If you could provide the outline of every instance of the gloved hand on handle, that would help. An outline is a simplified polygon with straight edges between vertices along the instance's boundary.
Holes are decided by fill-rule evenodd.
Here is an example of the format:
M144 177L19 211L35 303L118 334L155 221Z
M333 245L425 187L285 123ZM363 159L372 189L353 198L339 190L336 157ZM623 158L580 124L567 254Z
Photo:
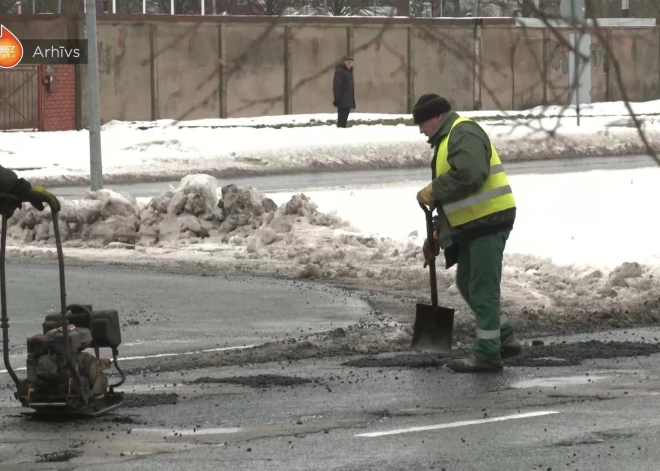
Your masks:
M8 219L13 215L16 210L20 208L22 204L20 200L13 195L4 193L0 193L0 214L3 218Z
M24 201L28 202L39 211L42 211L44 208L43 204L46 203L51 209L52 213L57 213L61 210L61 206L57 198L51 193L41 186L32 186L30 190L26 193Z
M44 203L48 204L48 205L55 214L60 211L61 207L59 202L55 196L44 188L40 186L34 186L24 179L17 179L10 192L13 195L22 202L28 202L36 209L40 211L44 211Z
M61 208L59 202L55 196L42 187L38 186L32 186L29 182L22 178L18 178L15 172L0 166L0 213L3 217L8 218L12 216L16 209L20 209L23 202L28 202L40 211L44 211L44 203L48 204L54 213L59 212Z
M0 215L7 219L11 217L17 209L21 208L23 202L28 202L39 211L44 211L44 202L49 206L54 214L61 210L61 206L57 198L51 193L39 186L35 186L24 192L17 195L14 194L0 193Z
M428 206L432 212L435 208L435 201L433 197L432 184L429 184L424 188L417 193L417 198L418 202L422 203Z
M438 241L438 232L434 230L433 234L434 238L432 241L425 239L423 247L424 260L423 268L426 268L431 260L433 260L438 256L440 251L440 247Z

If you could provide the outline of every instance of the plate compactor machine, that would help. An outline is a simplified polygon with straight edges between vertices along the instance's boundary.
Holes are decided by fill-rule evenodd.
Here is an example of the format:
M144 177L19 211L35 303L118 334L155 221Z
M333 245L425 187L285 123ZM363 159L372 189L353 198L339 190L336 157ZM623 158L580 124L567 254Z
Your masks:
M46 415L95 417L113 411L121 405L124 394L113 390L123 384L126 378L117 363L118 347L121 343L121 336L118 312L113 310L94 311L91 305L66 304L64 260L57 215L53 213L53 225L59 264L61 311L47 314L42 325L43 333L29 337L27 343L26 380L20 380L10 364L9 355L5 263L7 231L7 220L2 218L0 257L1 319L4 364L16 387L15 397L25 407L34 410L23 415ZM100 348L110 348L112 353L112 362L120 376L119 383L110 385L107 372L111 367L111 360L100 356Z

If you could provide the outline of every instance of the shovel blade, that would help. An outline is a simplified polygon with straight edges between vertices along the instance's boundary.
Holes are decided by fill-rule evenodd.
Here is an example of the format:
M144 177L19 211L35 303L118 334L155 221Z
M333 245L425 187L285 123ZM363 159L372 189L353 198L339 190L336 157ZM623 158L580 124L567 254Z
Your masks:
M452 309L439 306L435 307L423 304L416 304L416 317L413 331L412 344L412 349L424 351L443 353L450 353L452 346L454 317L455 311Z

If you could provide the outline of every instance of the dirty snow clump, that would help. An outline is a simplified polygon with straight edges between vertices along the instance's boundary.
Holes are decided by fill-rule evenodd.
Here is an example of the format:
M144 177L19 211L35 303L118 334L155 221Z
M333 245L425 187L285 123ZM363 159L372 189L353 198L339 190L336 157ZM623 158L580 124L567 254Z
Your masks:
M165 193L158 197L153 198L140 213L140 242L144 245L157 245L161 246L181 240L196 241L210 237L217 233L217 228L223 218L222 214L217 207L218 200L217 193L217 180L213 177L202 174L188 175L182 179L178 188L170 187Z
M131 195L103 189L87 193L85 199L78 201L59 199L62 207L60 214L60 228L62 239L69 246L81 246L83 241L88 247L100 247L116 242L131 244L137 241L140 223L138 202ZM50 207L40 213L27 204L16 212L8 222L8 236L23 243L54 244L55 240Z

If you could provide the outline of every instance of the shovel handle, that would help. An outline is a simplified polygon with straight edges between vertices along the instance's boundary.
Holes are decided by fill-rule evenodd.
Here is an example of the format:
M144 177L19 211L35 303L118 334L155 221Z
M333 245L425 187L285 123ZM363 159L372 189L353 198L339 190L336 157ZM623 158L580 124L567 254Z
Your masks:
M419 202L419 206L421 207L425 214L427 223L431 222L432 224L432 210L423 203Z
M435 309L438 305L437 282L436 277L435 258L432 258L428 263L430 275L431 297L432 305ZM426 216L427 240L433 253L435 250L434 246L435 242L433 232L432 210L424 204L420 202L419 205L424 211Z

